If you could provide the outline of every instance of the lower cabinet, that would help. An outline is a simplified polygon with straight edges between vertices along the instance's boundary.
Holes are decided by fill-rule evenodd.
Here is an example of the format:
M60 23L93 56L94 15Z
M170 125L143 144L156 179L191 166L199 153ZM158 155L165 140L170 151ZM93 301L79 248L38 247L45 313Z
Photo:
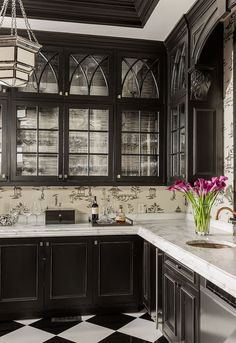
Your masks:
M70 315L109 310L125 311L130 309L137 310L141 302L141 277L142 239L135 236L105 236L91 237L72 237L13 239L0 239L0 319L28 318L43 315Z
M45 292L44 290L45 306L46 310L60 310L72 312L72 310L79 311L88 306L92 306L93 267L93 250L92 240L88 238L76 238L52 238L47 240L44 244L46 252L45 257Z
M199 283L198 276L192 271L177 261L165 255L163 271L163 298L164 302L163 311L163 330L170 343L199 343Z
M8 239L0 240L0 319L6 320L8 317L17 318L23 313L30 317L36 312L41 310L43 305L43 272L44 268L43 257L42 242L37 239L29 238L31 239Z

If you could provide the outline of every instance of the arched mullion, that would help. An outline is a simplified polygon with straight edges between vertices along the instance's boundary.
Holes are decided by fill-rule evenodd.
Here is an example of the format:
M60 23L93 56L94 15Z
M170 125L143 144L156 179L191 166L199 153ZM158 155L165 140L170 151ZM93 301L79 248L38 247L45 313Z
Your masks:
M58 55L58 53L55 53L52 57L48 59L42 54L42 56L46 62L46 63L43 69L39 78L39 87L40 89L41 80L44 73L48 65L50 67L57 81L58 84L59 81L53 68L50 63L54 57Z
M159 99L159 89L157 81L152 69L153 69L154 65L160 60L156 59L151 65L150 67L145 60L142 60L144 65L146 66L147 70L145 74L142 78L140 88L140 96L141 98L143 87L143 83L144 85L145 80L149 73L151 73L155 86L156 86L157 96Z
M186 54L185 47L186 47L184 43L183 46L180 56L179 68L178 77L178 89L181 89L182 85L183 85L181 81L182 81L184 76L185 58Z
M78 69L79 67L86 81L88 90L89 92L89 82L86 74L82 66L80 65L91 55L85 55L85 57L79 62L72 54L71 56L73 60L74 60L77 65L74 70L71 76L69 86L70 84L70 88L71 88L71 84L73 80L75 74Z
M130 65L126 59L122 60L125 62L129 69L128 70L126 74L122 83L122 93L123 91L124 84L126 80L129 73L130 73L131 71L134 76L136 83L139 94L139 98L140 96L140 89L139 82L137 78L137 76L134 70L133 69L133 68L135 65L136 64L140 61L142 61L141 59L137 59L135 62Z
M102 62L98 62L95 57L91 55L91 57L97 65L97 66L94 71L91 77L89 87L89 96L90 94L90 90L93 80L94 76L99 68L103 76L107 89L109 90L108 83L106 77L102 68L101 65L104 61L108 59L108 57L106 56L100 61Z
M171 93L174 94L176 90L176 79L178 76L178 71L180 56L180 49L178 49L175 56L174 63L172 71L171 88Z

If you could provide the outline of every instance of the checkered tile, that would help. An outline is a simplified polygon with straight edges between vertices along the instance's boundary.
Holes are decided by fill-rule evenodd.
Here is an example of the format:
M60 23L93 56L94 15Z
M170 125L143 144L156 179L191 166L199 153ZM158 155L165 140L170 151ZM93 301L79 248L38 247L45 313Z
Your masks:
M162 335L160 331L155 329L155 324L144 310L137 313L133 313L106 315L95 315L83 316L74 321L61 320L57 321L52 319L41 319L14 321L0 323L0 343L86 343L131 343L168 343Z

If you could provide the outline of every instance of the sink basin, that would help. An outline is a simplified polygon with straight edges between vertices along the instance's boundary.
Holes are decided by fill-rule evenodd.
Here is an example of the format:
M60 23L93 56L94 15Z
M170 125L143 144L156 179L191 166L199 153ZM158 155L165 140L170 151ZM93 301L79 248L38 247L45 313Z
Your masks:
M193 240L191 241L187 241L186 244L187 244L194 247L203 248L217 249L230 248L235 248L236 246L235 244L228 242L204 240Z

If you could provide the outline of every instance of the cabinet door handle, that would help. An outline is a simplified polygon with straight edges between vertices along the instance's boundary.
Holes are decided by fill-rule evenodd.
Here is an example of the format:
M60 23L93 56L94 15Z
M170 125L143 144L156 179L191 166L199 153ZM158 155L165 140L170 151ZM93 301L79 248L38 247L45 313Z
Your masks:
M40 247L44 246L43 245L43 242L40 242Z
M94 245L98 245L98 241L96 239L94 242Z
M46 242L46 247L49 247L50 246L49 242Z

